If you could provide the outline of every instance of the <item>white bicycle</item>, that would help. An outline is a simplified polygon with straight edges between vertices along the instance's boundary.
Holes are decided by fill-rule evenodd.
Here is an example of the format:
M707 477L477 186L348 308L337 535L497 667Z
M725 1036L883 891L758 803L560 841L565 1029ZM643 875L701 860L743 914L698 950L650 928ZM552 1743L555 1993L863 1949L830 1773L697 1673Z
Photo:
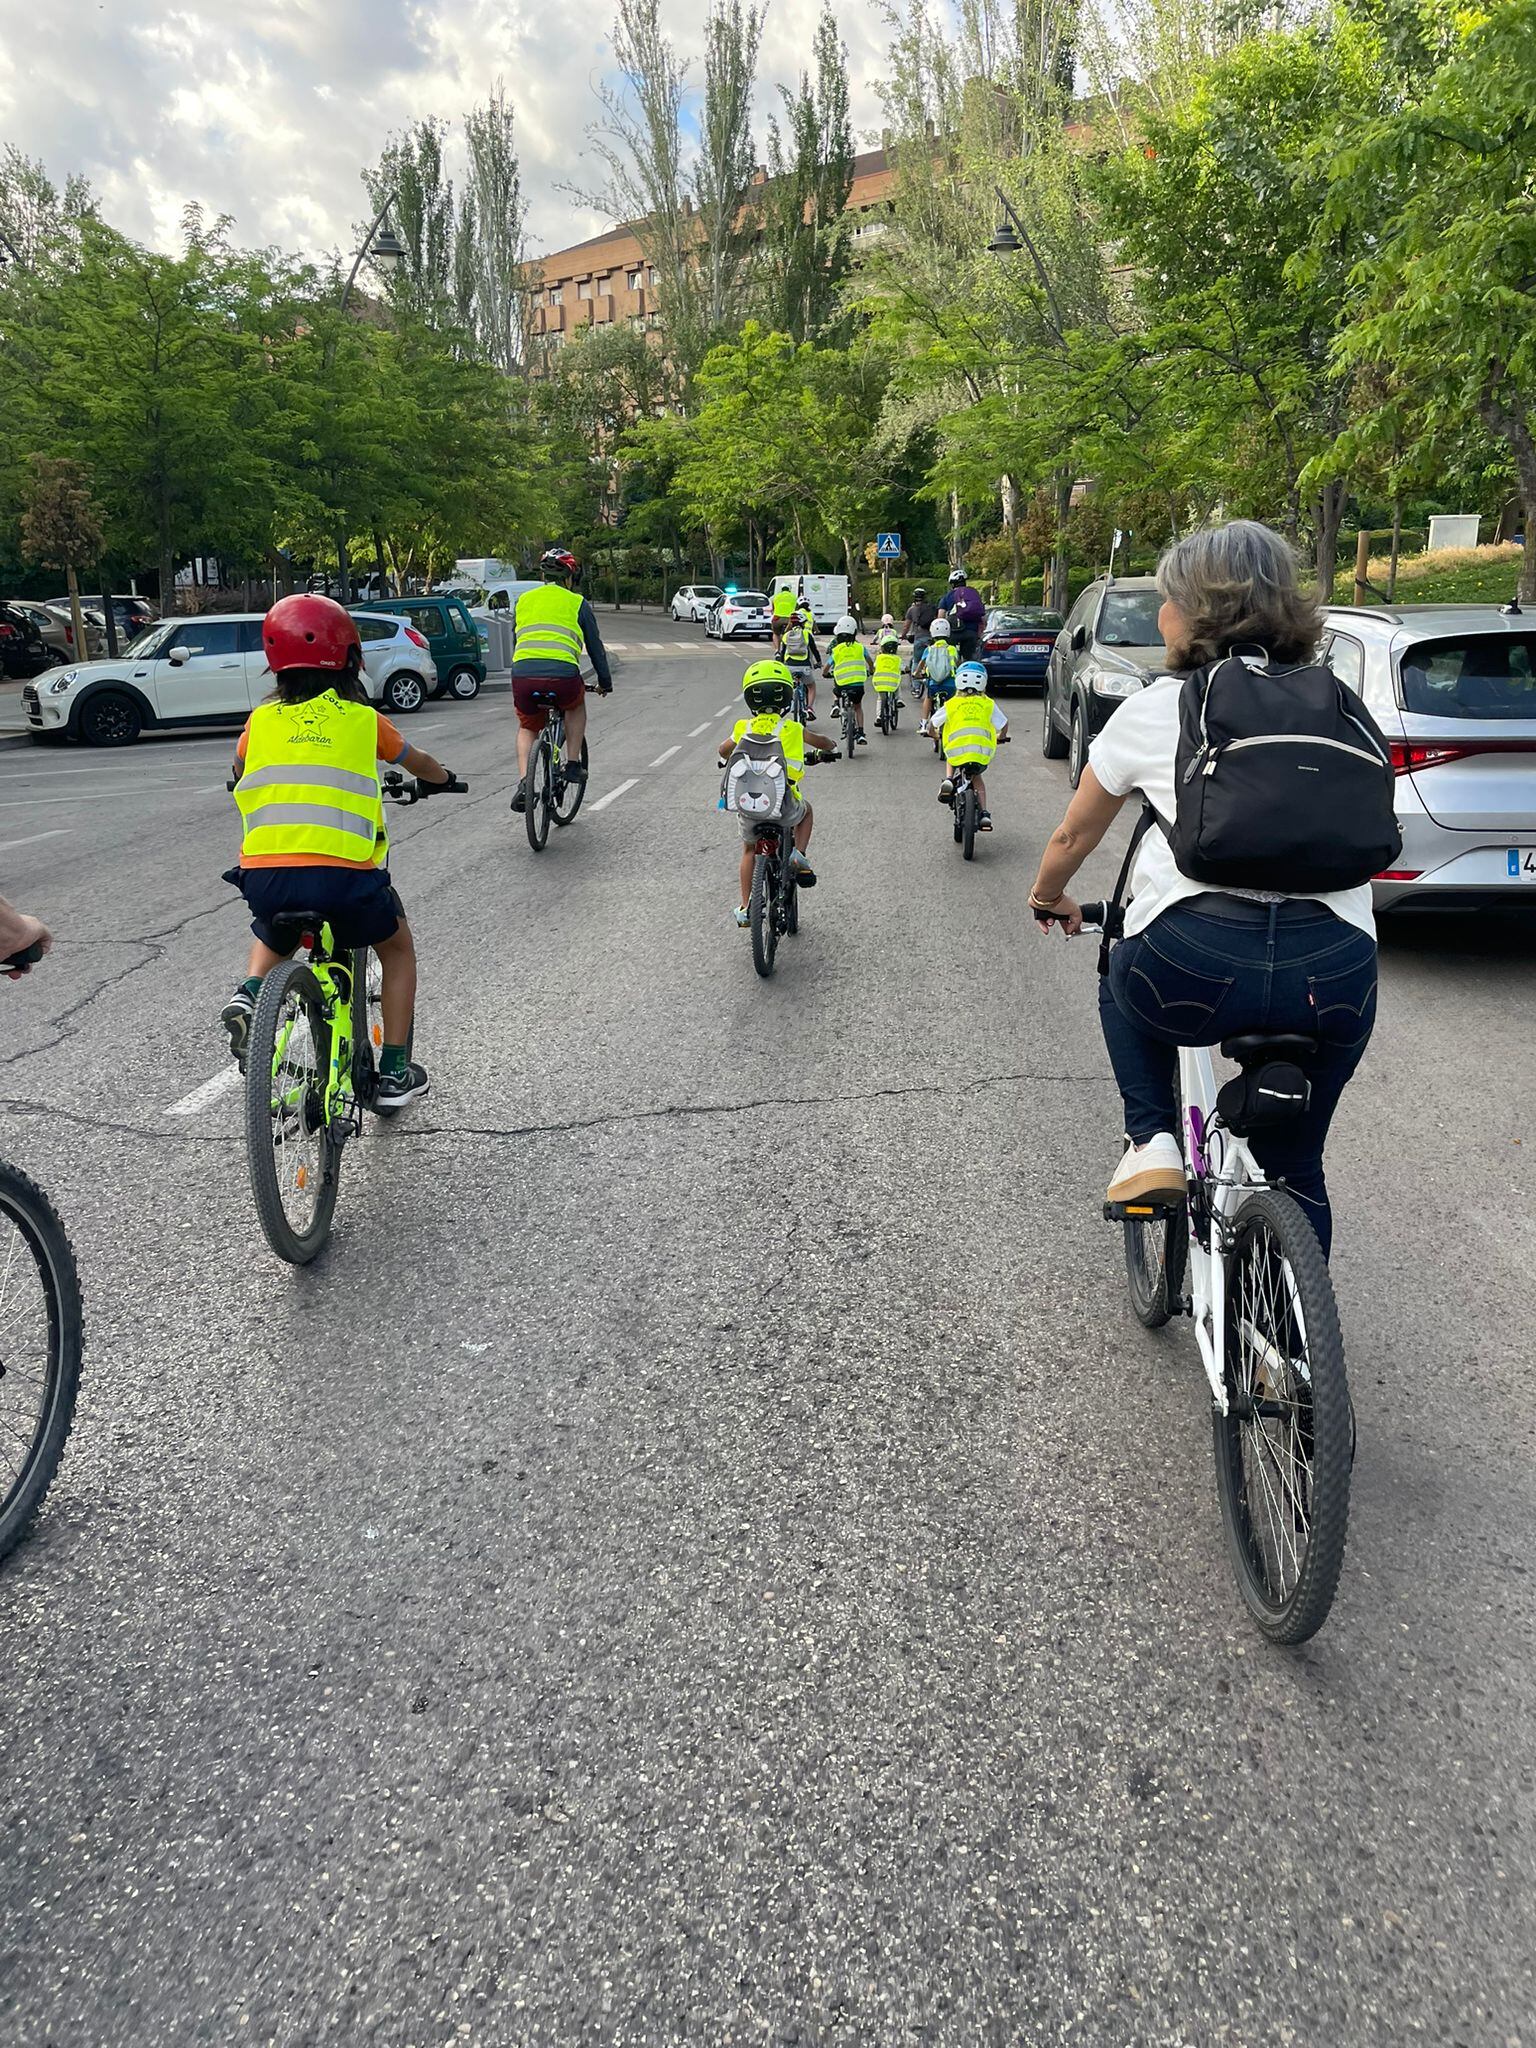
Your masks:
M1328 1268L1312 1226L1294 1197L1267 1179L1246 1141L1252 1131L1303 1113L1310 1096L1305 1064L1318 1047L1313 1037L1262 1031L1224 1040L1221 1055L1238 1063L1239 1073L1219 1086L1210 1048L1180 1048L1181 1139L1188 1185L1184 1203L1105 1205L1105 1217L1122 1223L1130 1302L1140 1322L1154 1330L1180 1314L1190 1315L1211 1394L1216 1475L1227 1544L1243 1600L1266 1638L1293 1645L1312 1637L1328 1616L1338 1584L1346 1539L1355 1432L1337 1309ZM1124 915L1118 906L1083 904L1083 924L1118 939Z

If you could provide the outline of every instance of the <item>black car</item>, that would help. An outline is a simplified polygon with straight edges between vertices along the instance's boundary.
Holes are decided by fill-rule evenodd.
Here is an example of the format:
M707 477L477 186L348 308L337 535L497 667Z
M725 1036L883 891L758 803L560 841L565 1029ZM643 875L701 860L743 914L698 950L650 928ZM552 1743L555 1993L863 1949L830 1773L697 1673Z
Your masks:
M995 607L987 615L977 654L994 689L1000 690L1012 686L1038 686L1044 683L1050 655L1065 621L1059 612L1037 607L1011 605Z
M1087 762L1089 744L1121 701L1138 693L1163 667L1166 654L1156 625L1162 601L1152 577L1100 578L1079 596L1051 653L1043 692L1042 749L1047 759L1068 758L1071 784L1076 788Z
M25 611L8 604L0 604L0 675L14 679L29 679L58 664L62 657L45 640Z

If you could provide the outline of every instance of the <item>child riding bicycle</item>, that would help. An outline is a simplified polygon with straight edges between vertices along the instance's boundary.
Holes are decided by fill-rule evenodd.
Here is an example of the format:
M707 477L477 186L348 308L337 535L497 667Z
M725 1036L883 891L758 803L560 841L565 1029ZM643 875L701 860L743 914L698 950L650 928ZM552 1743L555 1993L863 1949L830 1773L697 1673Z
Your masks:
M378 761L399 765L425 785L448 786L453 777L435 758L413 747L368 701L360 677L362 654L357 626L342 606L323 596L299 594L278 601L262 621L262 641L276 693L253 710L237 745L235 799L244 824L239 866L226 877L237 883L252 913L253 943L244 979L220 1013L235 1057L243 1063L261 980L293 950L277 946L273 920L302 909L325 918L341 948L371 947L381 960L383 1036L377 1109L391 1112L428 1092L427 1071L408 1057L416 989L416 954L399 898L391 885Z
M872 679L877 696L886 700L887 714L893 709L899 696L902 671L902 660L899 637L893 624L879 636L877 652L874 657Z
M992 760L997 745L1007 738L1007 718L988 693L989 678L983 664L974 661L961 664L954 677L954 695L933 714L932 729L942 742L947 771L938 793L940 802L952 803L955 795L954 768L965 767L972 769L970 779L979 806L978 829L990 832L993 823L987 802L983 770Z
M780 822L789 824L795 846L790 859L799 887L814 887L817 879L806 855L814 824L813 808L800 791L808 749L835 753L836 741L788 717L794 690L794 681L785 663L768 657L753 664L744 675L742 693L749 716L736 721L727 737L718 742L717 753L722 764L746 739L775 741L781 751L787 787L786 808ZM736 926L746 928L750 921L748 906L756 848L763 827L751 816L741 815L743 845L739 871L739 903L734 912Z
M863 697L872 670L869 652L858 637L858 621L850 614L845 614L837 621L824 673L833 679L835 691L852 702L855 715L855 745L868 744L864 729Z
M951 642L949 620L941 614L932 619L930 637L917 670L923 682L922 707L919 735L925 737L933 736L933 714L953 693L956 658Z
M821 658L814 636L813 621L809 608L802 603L786 627L779 643L778 657L790 671L793 681L800 683L804 690L807 716L815 715L816 677Z

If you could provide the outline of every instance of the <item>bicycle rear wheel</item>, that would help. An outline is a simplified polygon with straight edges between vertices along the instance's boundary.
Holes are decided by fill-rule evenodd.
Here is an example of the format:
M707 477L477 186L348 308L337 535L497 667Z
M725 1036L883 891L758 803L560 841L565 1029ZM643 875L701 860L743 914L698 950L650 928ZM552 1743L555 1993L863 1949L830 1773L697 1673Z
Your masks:
M974 788L968 781L960 801L960 821L963 858L967 861L974 860L975 842L979 807Z
M1311 1226L1291 1196L1263 1187L1248 1194L1237 1214L1227 1265L1226 1352L1228 1416L1213 1411L1214 1448L1224 1527L1240 1591L1261 1632L1278 1644L1298 1644L1314 1634L1329 1614L1340 1574L1346 1539L1352 1454L1351 1414L1341 1335L1329 1273Z
M552 815L556 826L568 825L575 817L583 800L586 784L584 779L575 781L567 780L562 772L555 775L552 791ZM588 746L584 737L581 750L581 764L584 769L588 766Z
M309 964L290 960L266 975L252 1020L247 1063L245 1117L248 1163L258 1218L273 1253L291 1264L306 1264L319 1253L328 1238L338 1188L340 1152L326 1121L325 1100L330 1058L331 1028L321 984Z
M529 760L525 804L525 823L530 846L536 852L542 851L548 839L552 801L552 753L547 733L541 733L535 737Z
M855 737L857 730L856 718L852 698L844 698L842 734L846 759L852 763L855 753Z
M364 948L352 952L354 1046L353 1051L354 1092L361 1103L371 1108L376 1090L377 1062L383 1046L382 1005L382 965L372 950Z
M1139 1321L1149 1329L1161 1328L1178 1310L1182 1302L1188 1250L1188 1211L1181 1207L1149 1219L1125 1221L1123 1228L1129 1299Z
M754 964L758 974L766 979L773 974L778 937L776 896L777 892L776 864L772 856L759 852L754 863L749 903L749 916Z
M37 1513L56 1474L72 1426L81 1366L82 1312L79 1283L69 1239L47 1196L24 1174L0 1162L0 1559L15 1549Z

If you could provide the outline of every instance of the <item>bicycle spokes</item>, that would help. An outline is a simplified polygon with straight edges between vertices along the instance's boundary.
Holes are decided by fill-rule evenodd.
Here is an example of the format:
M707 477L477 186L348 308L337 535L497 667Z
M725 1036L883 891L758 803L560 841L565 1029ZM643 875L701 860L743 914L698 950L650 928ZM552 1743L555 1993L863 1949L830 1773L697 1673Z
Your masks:
M1245 1497L1254 1556L1275 1600L1283 1600L1298 1581L1311 1532L1313 1492L1313 1413L1305 1334L1295 1280L1288 1262L1271 1239L1254 1234L1246 1240L1232 1274L1234 1292L1229 1369L1239 1421Z
M303 1236L311 1224L324 1179L325 1159L322 1138L325 1128L329 1046L317 1044L311 1009L301 992L295 989L288 993L276 1035L271 1088L271 1139L278 1194L285 1216L296 1235Z

